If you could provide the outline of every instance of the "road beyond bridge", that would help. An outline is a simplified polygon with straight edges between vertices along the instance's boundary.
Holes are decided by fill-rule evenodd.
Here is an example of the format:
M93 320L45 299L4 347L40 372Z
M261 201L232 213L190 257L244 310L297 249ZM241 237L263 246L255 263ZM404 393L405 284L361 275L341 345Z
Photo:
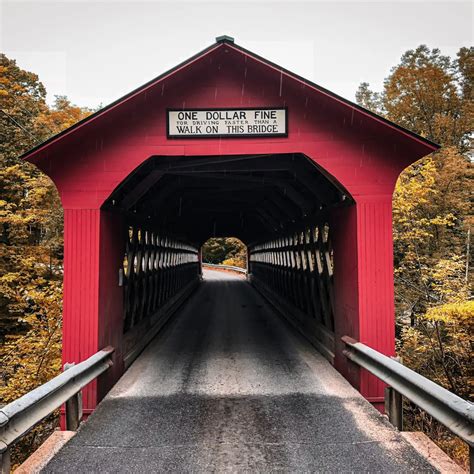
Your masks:
M255 472L271 471L378 472L435 471L369 403L301 336L292 329L242 276L208 270L204 270L204 280L196 291L122 377L75 436L46 467L45 472L220 472L224 471Z

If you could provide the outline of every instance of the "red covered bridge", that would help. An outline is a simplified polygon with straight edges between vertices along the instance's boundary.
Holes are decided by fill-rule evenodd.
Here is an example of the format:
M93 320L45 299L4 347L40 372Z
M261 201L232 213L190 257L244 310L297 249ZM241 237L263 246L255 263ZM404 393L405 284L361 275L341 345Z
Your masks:
M44 143L24 156L47 174L57 186L64 209L64 271L63 362L80 362L107 345L115 347L113 368L84 390L84 410L90 413L170 317L202 283L200 248L210 236L236 236L248 246L248 281L273 304L364 397L375 405L383 403L383 383L344 357L341 336L348 335L387 355L395 354L392 231L392 195L398 175L408 165L437 149L436 145L284 69L235 44L230 37L222 37L205 50ZM211 292L201 301L194 294L186 304L204 305L216 295ZM238 301L228 294L229 305L245 307L245 295ZM225 319L226 306L220 307Z

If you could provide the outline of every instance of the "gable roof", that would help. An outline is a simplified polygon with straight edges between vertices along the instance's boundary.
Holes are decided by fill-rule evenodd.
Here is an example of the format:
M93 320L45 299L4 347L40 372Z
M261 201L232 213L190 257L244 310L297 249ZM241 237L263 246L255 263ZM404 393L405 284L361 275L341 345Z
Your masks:
M433 151L439 149L440 145L385 118L353 102L274 63L234 43L234 38L225 35L216 38L216 42L174 67L144 84L66 129L51 137L24 153L20 158L30 161L39 153L64 137L87 125L136 96L140 94L181 70L190 66L197 61L221 48L230 48L278 72L283 75L319 92L326 96L375 120L425 145Z

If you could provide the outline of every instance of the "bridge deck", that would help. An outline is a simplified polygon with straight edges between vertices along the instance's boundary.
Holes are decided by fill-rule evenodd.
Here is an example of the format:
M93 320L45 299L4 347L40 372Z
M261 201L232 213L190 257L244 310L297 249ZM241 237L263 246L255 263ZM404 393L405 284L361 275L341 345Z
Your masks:
M206 271L206 280L165 329L139 357L76 435L46 467L45 472L66 472L247 471L391 471L434 471L431 467L310 345L277 316L271 306L243 279L226 273Z

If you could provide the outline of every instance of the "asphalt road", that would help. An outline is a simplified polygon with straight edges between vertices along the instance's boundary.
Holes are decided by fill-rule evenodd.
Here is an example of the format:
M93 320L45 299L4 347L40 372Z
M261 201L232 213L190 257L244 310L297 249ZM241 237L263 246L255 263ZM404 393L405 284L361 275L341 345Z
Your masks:
M46 467L45 472L89 473L94 472L266 472L273 471L296 472L435 472L430 465L298 334L292 331L265 300L242 278L225 273L206 271L206 279L173 319L135 362L76 435Z

